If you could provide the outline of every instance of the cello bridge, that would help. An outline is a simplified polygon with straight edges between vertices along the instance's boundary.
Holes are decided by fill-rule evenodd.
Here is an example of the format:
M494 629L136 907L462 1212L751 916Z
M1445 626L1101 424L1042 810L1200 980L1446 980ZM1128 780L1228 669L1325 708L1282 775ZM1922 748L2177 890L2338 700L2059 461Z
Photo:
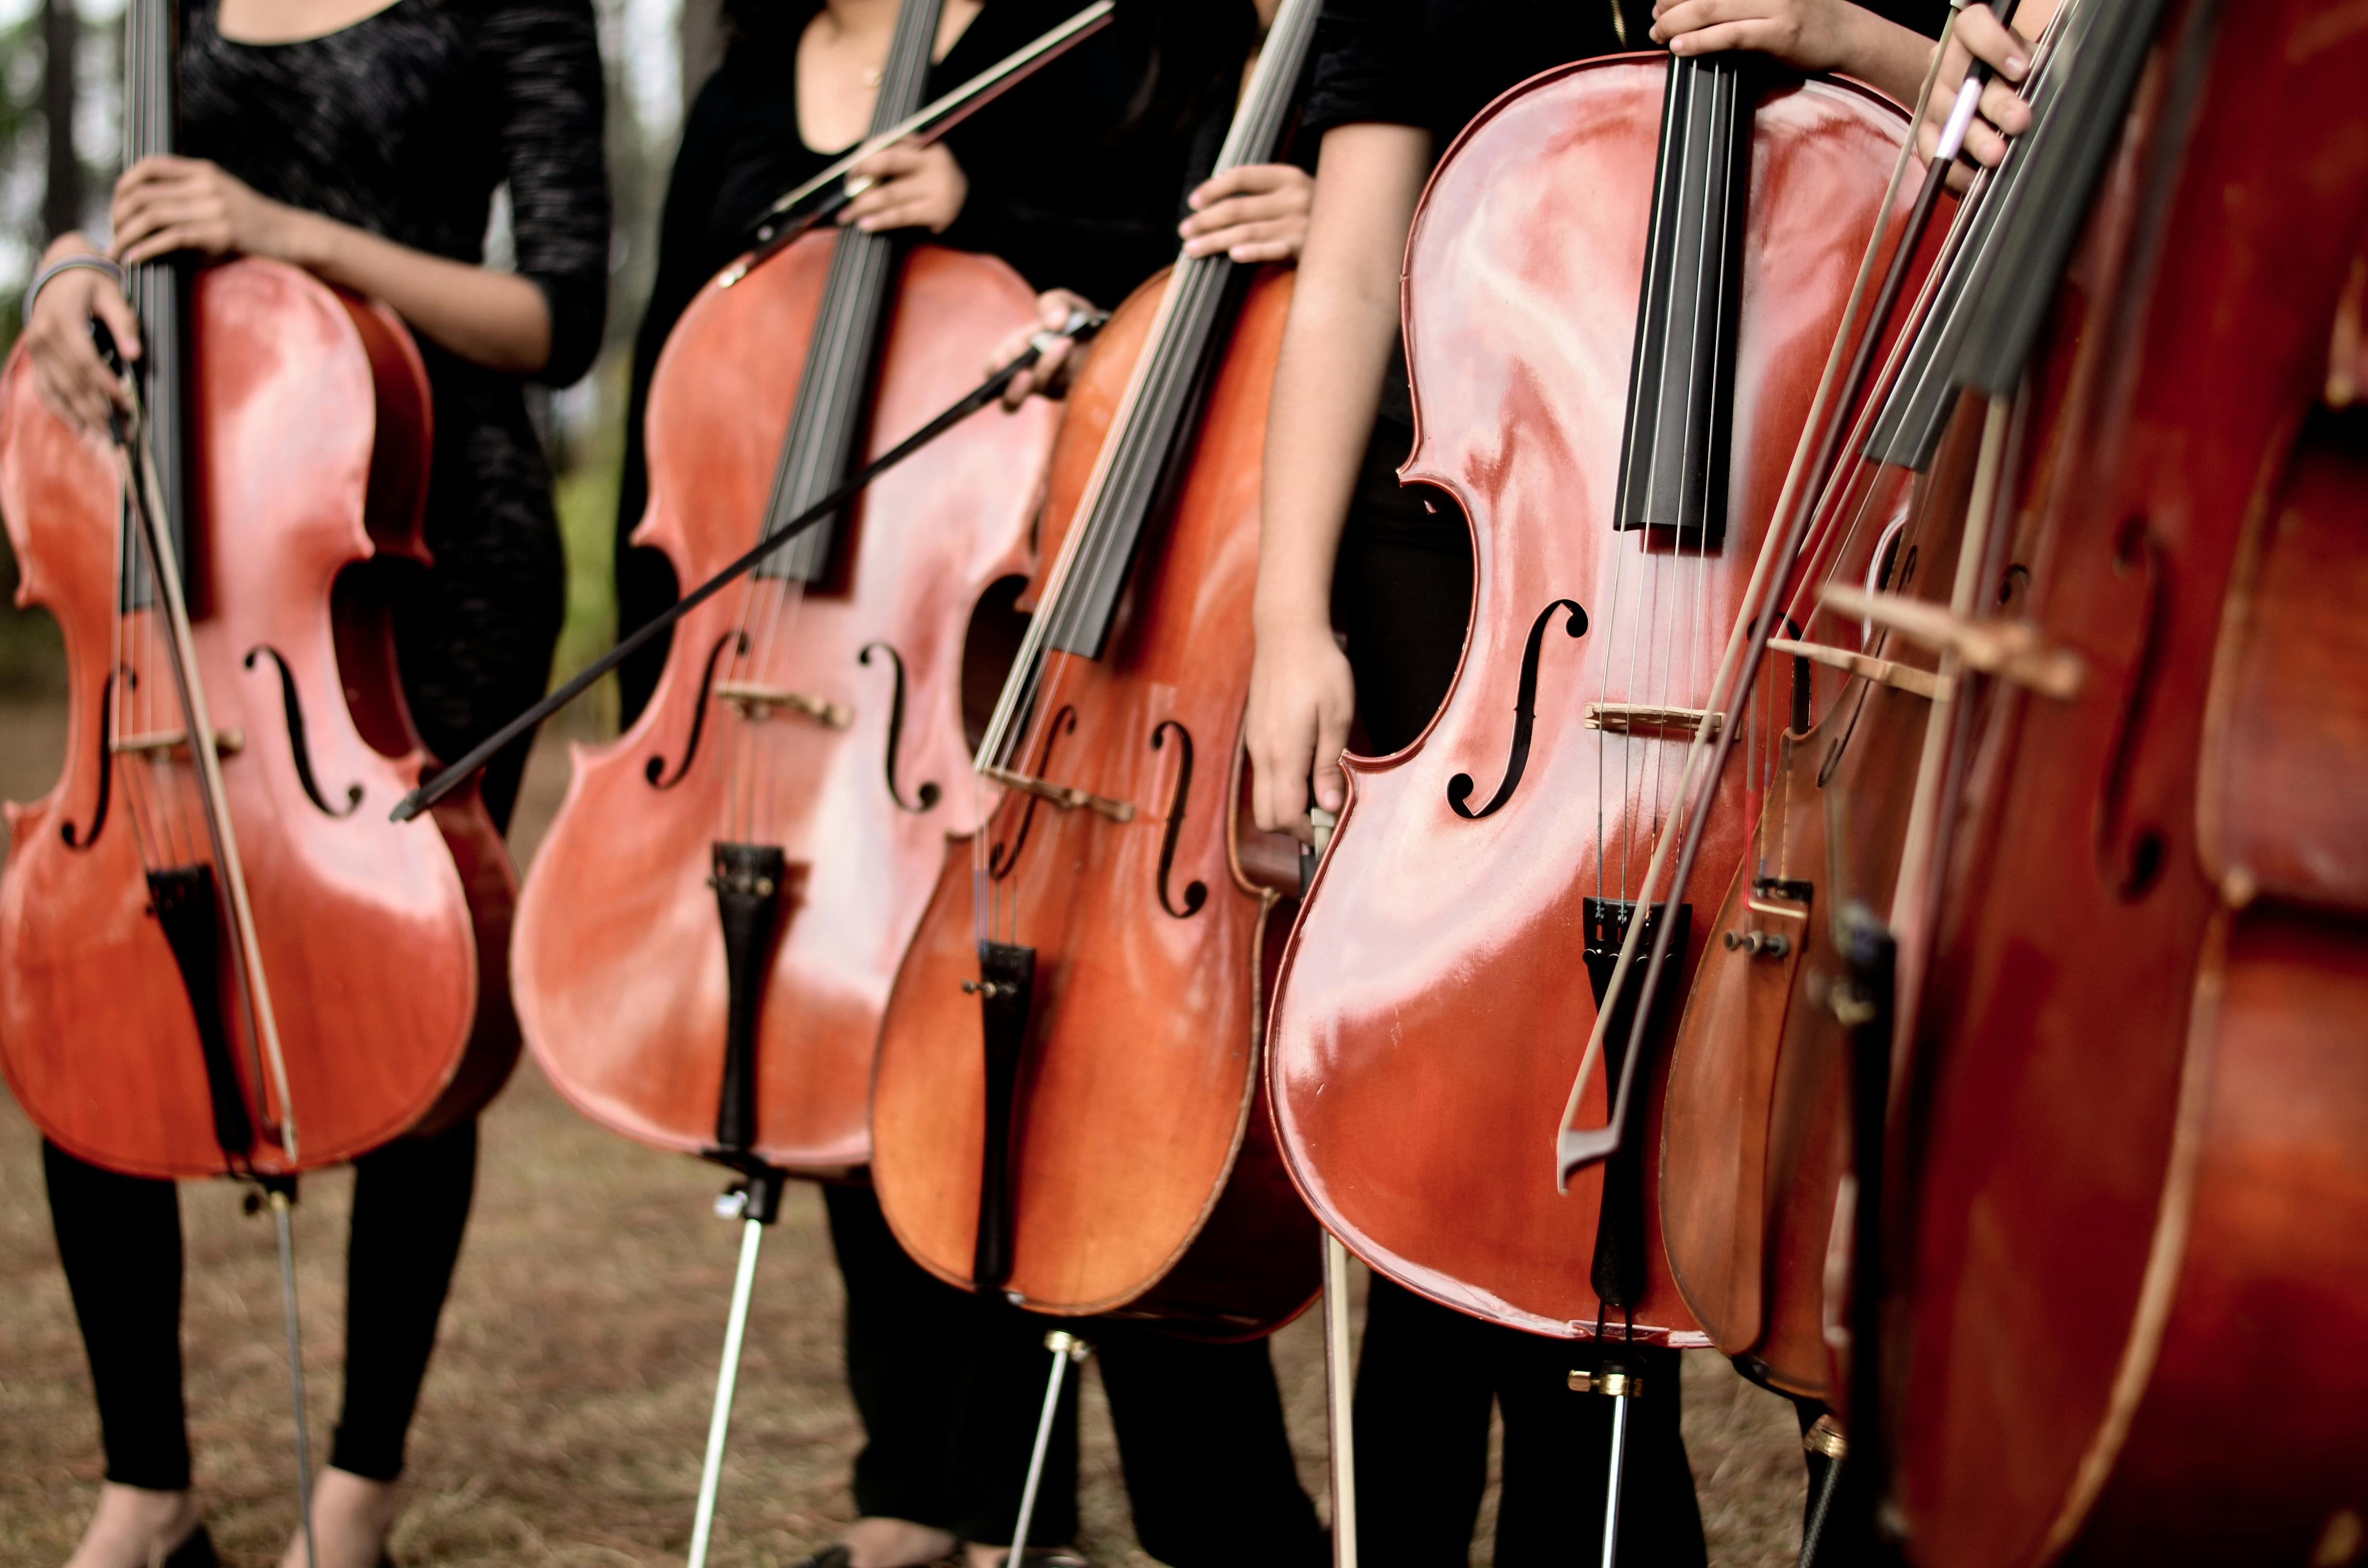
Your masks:
M755 722L769 721L779 710L803 715L829 729L843 730L851 726L855 715L850 706L804 693L746 682L725 682L716 685L714 696L737 707L743 718Z
M1044 801L1064 811L1082 808L1090 810L1114 823L1126 824L1133 819L1136 809L1129 802L1099 796L1074 787L1058 785L1009 769L991 767L980 768L981 775L1008 788Z
M1597 702L1587 705L1584 726L1609 733L1661 735L1690 738L1706 729L1714 737L1725 715L1700 709L1657 705Z
M110 743L109 751L115 755L161 754L187 750L188 733L183 730L120 735ZM215 750L218 756L234 756L244 750L245 732L234 727L217 731Z

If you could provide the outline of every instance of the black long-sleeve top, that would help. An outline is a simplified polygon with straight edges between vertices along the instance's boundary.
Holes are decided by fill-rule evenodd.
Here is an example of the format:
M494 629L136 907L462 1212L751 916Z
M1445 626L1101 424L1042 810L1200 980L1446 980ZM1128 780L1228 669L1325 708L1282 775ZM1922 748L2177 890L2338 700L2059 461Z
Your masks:
M1039 290L1069 287L1107 308L1177 255L1178 203L1194 150L1188 140L1121 133L1144 76L1141 51L1114 29L1098 34L958 127L944 141L969 184L961 214L933 243L1000 256ZM638 335L618 521L620 631L631 630L665 608L676 591L662 562L625 544L648 500L643 423L650 380L668 334L702 286L746 248L749 224L775 199L820 172L844 152L807 147L798 127L795 59L798 39L820 0L787 0L761 30L738 39L688 114L663 213L656 278ZM928 77L927 97L934 99L1070 17L1084 0L989 0ZM629 720L655 679L658 659L630 663L622 679Z
M602 152L603 82L590 0L404 0L323 38L253 45L223 39L216 26L216 0L184 0L178 70L180 151L212 161L264 195L442 257L480 264L495 187L507 186L518 271L540 288L551 312L551 357L535 380L561 385L583 375L600 346L608 275L609 202ZM435 565L397 597L396 630L406 695L430 749L450 757L541 694L564 606L564 568L544 457L526 415L519 379L471 364L420 338L433 393L435 435L425 530Z

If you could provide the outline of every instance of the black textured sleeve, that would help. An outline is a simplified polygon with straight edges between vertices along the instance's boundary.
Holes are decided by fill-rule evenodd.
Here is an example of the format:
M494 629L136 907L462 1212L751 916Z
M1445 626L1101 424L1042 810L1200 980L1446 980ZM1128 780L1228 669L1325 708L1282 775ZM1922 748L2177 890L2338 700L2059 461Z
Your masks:
M675 324L716 268L710 221L723 175L730 125L736 101L738 74L729 64L711 75L686 117L661 215L654 287L635 335L617 526L619 561L625 559L627 537L641 519L647 499L644 416L655 367Z
M1326 0L1316 39L1314 74L1303 118L1303 132L1312 138L1339 123L1373 121L1428 127L1431 119L1425 97L1419 0Z
M518 271L540 286L549 305L552 327L550 357L534 379L552 385L568 385L588 370L604 336L611 208L603 148L604 84L590 0L510 0L488 8L482 24L481 45L496 97L502 167L509 187Z

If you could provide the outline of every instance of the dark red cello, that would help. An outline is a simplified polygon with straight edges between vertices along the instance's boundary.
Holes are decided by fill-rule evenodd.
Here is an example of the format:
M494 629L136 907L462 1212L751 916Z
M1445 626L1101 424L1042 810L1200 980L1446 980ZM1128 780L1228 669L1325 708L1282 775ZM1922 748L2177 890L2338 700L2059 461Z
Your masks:
M2000 460L1998 492L2036 539L2029 605L1933 631L1946 645L2013 642L2078 668L2078 685L2051 693L2003 677L1954 736L1925 852L1935 872L1902 929L1902 1080L1893 1138L1878 1413L1890 1437L1882 1479L1912 1556L1937 1568L2078 1562L2346 1563L2360 1559L2368 1508L2368 815L2350 780L2368 756L2356 596L2368 570L2368 480L2357 413L2334 408L2368 222L2368 29L2325 0L2235 6L2124 3L2083 5L2071 20L2135 81L2134 107L2100 128L2109 160L2099 201L2062 215L2108 263L2106 290L2056 295L2048 335L2087 322L2058 439L2082 460L2032 473ZM1947 370L1972 418L2016 399L2012 332L2041 326L2004 310Z

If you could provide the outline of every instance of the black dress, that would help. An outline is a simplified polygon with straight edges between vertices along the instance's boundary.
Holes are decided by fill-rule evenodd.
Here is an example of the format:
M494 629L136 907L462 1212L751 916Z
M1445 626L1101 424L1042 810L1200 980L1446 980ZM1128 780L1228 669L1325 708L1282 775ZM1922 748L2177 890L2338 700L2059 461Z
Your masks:
M1494 1560L1499 1568L1540 1568L1599 1555L1610 1441L1608 1401L1567 1391L1568 1346L1476 1320L1374 1277L1355 1398L1360 1543L1368 1568L1446 1568L1465 1563L1485 1484L1491 1404L1504 1420L1503 1469ZM1650 0L1326 0L1305 120L1313 132L1352 122L1400 123L1429 131L1435 161L1489 101L1531 76L1574 60L1652 45ZM1345 526L1333 586L1334 621L1345 636L1368 744L1383 754L1410 744L1429 722L1452 682L1469 618L1473 567L1465 519L1441 498L1434 514L1395 480L1414 437L1403 356L1394 358ZM1635 1406L1622 1497L1621 1560L1681 1568L1706 1561L1702 1526L1679 1429L1679 1352L1646 1350L1646 1397ZM1865 8L1937 36L1946 0L1874 0Z
M551 312L551 358L539 379L558 385L581 376L599 346L605 310L609 204L601 152L603 84L589 0L404 0L324 38L271 46L230 42L216 31L214 0L187 0L182 14L180 150L213 161L263 194L453 260L478 263L495 186L507 184L518 270L541 287ZM515 379L467 364L421 338L434 398L435 436L425 529L435 564L398 582L395 627L405 693L424 739L438 756L455 756L541 694L563 610L564 568L545 462ZM90 1358L110 1481L161 1491L190 1484L179 1355L180 1237L175 1185L105 1172L45 1145L44 1167L59 1249ZM348 1258L346 1387L330 1464L370 1479L394 1480L471 1203L477 1139L472 1121L429 1140L404 1140L359 1159ZM523 744L487 770L486 803L506 824L525 756Z

